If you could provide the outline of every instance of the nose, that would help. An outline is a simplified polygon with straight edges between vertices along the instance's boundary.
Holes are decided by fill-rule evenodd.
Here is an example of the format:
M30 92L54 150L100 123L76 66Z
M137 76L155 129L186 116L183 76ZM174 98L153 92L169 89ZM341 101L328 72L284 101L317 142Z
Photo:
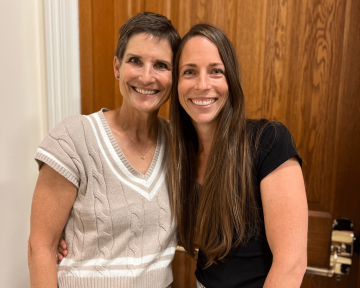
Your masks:
M139 77L139 80L145 84L149 84L155 82L154 72L151 65L144 65L144 66Z
M206 90L210 89L210 85L209 80L207 73L201 72L197 78L197 82L195 88L198 90Z

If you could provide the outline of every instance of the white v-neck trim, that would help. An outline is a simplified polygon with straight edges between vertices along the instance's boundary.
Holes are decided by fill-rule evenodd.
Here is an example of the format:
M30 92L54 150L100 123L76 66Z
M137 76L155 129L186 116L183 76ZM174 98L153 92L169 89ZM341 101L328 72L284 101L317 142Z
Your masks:
M147 180L139 178L128 170L128 169L120 159L113 146L104 128L98 113L94 113L89 116L84 116L90 123L98 144L99 148L111 170L119 180L137 192L150 202L154 197L165 179L167 171L167 167L164 167L161 172L161 174L151 192L149 190L151 186L154 182L161 168L161 165L163 161L165 150L165 138L162 134L159 154L157 159L156 164L150 176ZM109 151L110 155L118 167L125 175L128 179L134 182L138 183L146 188L145 190L135 185L128 181L116 171L115 167L114 167L109 159L99 138L99 136L93 120L90 116L94 117L102 138L108 151Z

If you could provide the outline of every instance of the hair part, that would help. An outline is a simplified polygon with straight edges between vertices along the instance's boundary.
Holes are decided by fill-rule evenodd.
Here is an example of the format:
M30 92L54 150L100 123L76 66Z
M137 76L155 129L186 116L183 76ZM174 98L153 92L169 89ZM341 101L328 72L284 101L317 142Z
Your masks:
M115 54L121 64L128 43L131 37L137 34L145 33L159 38L167 40L172 50L173 57L176 55L177 49L181 39L177 31L170 21L166 17L162 15L149 12L143 12L136 15L128 20L119 30L119 38Z
M169 184L172 215L176 217L178 228L178 239L191 256L195 257L195 248L197 244L205 254L209 265L223 259L229 252L232 247L246 244L249 239L256 236L259 230L259 214L253 189L252 176L252 161L247 132L247 120L245 110L245 101L240 82L240 72L235 50L226 35L219 29L213 26L205 24L199 24L192 27L188 33L183 37L174 61L172 92L170 111L171 151ZM197 134L189 116L179 103L179 97L177 88L179 75L179 63L182 51L186 43L192 38L197 36L204 37L210 40L216 45L225 68L225 75L228 86L228 98L218 116L218 123L215 133L206 169L202 189L196 182L196 162L199 145Z

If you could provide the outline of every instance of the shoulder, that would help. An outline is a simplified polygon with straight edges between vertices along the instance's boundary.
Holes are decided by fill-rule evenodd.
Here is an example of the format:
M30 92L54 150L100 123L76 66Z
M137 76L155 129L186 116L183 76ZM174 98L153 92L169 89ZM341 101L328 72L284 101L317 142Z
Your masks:
M248 137L250 145L256 150L260 149L269 148L275 146L280 145L285 142L289 142L294 145L295 145L292 138L291 134L287 127L283 124L279 122L274 121L270 121L266 119L259 120L248 120L247 125Z
M48 151L54 150L54 153L64 149L70 154L75 157L76 151L83 149L87 142L89 137L85 137L87 133L86 134L86 130L90 131L91 128L89 123L85 116L79 115L75 115L66 118L55 126L47 135L41 143L40 142L39 148L44 149Z
M49 136L50 136L56 139L67 137L74 141L80 140L84 140L84 135L93 130L91 121L88 119L99 113L98 112L88 115L76 115L68 117L63 120L58 124L49 132Z
M61 135L64 135L69 134L69 130L73 130L70 128L77 127L78 127L82 120L83 116L81 115L74 115L76 116L71 116L66 118L59 123L51 130L50 130L49 134L54 137Z
M279 122L270 122L270 124L266 126L261 136L260 144L259 144L262 149L269 149L273 150L280 149L279 153L284 153L288 152L289 148L296 151L296 147L294 141L290 132L287 127L283 124Z
M70 128L70 127L82 125L83 121L87 118L85 117L87 116L78 114L78 115L71 116L66 118L62 121L63 125Z
M80 180L80 176L83 172L83 163L78 153L83 147L78 139L82 136L73 136L77 134L80 135L82 134L75 131L80 124L81 126L81 115L69 117L60 122L54 129L52 129L38 147L37 149L35 158L39 165L39 169L45 163L67 179L77 187L79 187Z
M60 144L65 143L74 149L74 144L82 142L84 139L84 121L87 121L83 115L77 115L71 116L66 118L59 123L51 130L49 132L45 138L40 145L40 147L43 146L51 145L56 142Z
M269 121L265 119L259 120L248 120L248 134L250 149L254 166L258 174L260 180L283 163L295 156L302 165L302 160L298 153L295 143L288 128L282 123L273 121Z

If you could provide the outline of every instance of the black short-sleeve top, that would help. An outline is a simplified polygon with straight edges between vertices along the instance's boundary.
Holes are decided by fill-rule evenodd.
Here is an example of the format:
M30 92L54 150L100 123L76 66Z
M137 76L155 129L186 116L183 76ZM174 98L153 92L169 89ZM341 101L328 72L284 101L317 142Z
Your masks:
M200 248L197 264L196 277L201 284L207 288L232 288L236 287L249 288L258 288L263 287L266 277L271 267L272 261L272 254L266 238L260 191L260 181L282 164L292 157L296 157L301 165L302 161L299 155L289 130L282 124L277 122L268 124L261 134L257 149L255 151L255 135L265 121L261 120L258 121L250 121L248 125L248 130L249 140L253 161L253 178L254 192L262 221L260 233L256 238L252 239L244 246L240 246L233 248L225 258L217 264L213 264L205 269L206 257Z

